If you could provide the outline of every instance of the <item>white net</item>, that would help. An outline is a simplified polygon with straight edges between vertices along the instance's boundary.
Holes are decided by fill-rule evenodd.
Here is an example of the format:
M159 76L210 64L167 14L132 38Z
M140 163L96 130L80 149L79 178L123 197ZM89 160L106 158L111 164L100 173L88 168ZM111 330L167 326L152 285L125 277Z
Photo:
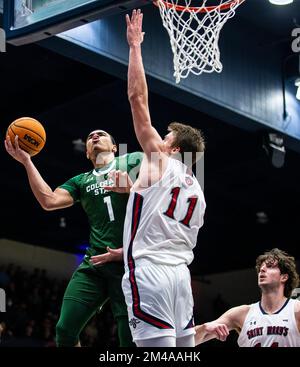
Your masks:
M192 7L192 0L157 0L156 4L159 8L164 27L167 29L170 39L171 47L173 52L174 76L178 84L181 78L185 78L191 73L198 75L204 72L210 73L214 71L220 73L223 67L220 60L219 41L220 31L227 20L235 15L235 9L245 0L214 0L219 5L213 6L207 5L207 0L199 0L197 7Z

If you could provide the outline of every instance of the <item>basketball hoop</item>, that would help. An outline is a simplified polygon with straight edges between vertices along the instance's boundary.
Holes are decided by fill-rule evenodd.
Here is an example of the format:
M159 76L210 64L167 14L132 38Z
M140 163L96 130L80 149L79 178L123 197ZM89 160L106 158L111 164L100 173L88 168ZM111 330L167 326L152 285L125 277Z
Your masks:
M235 9L246 0L214 0L220 4L206 7L208 0L198 0L201 3L199 7L191 6L193 0L154 0L154 4L159 7L161 17L163 22L163 26L167 29L170 39L171 46L173 54L174 76L178 84L181 78L186 78L190 72L196 75L202 74L203 72L210 73L214 71L220 73L223 68L220 58L219 44L218 46L220 32L227 20L235 15Z

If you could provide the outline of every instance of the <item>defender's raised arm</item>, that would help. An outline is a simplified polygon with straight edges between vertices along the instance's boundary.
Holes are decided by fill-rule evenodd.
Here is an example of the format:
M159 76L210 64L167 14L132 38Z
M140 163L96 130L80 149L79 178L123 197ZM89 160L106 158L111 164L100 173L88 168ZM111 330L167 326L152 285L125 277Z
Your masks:
M157 152L161 151L163 142L160 136L152 126L148 103L148 90L143 63L141 51L141 45L143 41L144 35L142 28L143 15L140 10L133 10L132 16L126 15L127 31L127 38L130 50L129 53L128 80L128 96L131 108L136 136L145 153L149 157L152 152Z

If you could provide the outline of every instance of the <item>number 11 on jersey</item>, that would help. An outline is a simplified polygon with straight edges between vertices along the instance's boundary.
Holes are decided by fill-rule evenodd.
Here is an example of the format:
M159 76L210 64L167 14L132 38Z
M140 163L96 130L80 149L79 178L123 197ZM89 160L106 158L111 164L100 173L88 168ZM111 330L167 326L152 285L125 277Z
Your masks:
M196 206L198 199L197 197L189 197L187 200L188 206L187 211L185 216L182 220L178 221L188 227L190 227L190 222ZM180 193L180 187L176 187L171 190L171 195L172 197L167 211L163 213L170 218L176 220L174 216L174 212L177 205L178 199L178 197Z

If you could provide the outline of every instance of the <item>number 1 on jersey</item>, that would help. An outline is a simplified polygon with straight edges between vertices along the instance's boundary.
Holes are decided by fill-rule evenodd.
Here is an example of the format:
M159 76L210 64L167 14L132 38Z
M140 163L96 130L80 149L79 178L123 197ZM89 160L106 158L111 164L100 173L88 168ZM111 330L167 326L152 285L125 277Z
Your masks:
M110 221L114 221L115 219L112 205L111 198L110 196L107 196L103 198L104 202L107 206L109 217Z
M170 218L176 220L174 216L174 212L176 208L179 195L180 191L180 187L176 187L171 190L171 194L172 196L171 201L167 210L167 211L163 213ZM187 212L184 218L185 219L180 220L180 223L184 224L185 226L190 227L189 225L196 206L198 199L197 197L191 197L186 201L190 203L189 204Z

